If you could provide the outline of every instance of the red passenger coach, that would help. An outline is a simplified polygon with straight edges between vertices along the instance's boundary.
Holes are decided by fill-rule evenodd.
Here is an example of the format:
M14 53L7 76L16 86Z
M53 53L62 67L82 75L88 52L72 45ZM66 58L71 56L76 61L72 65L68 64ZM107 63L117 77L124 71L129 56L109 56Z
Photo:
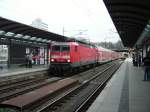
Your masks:
M51 62L50 67L50 71L56 72L60 72L64 70L72 69L87 65L94 64L96 63L98 59L97 48L93 45L90 43L86 43L78 41L75 41L71 42L58 42L52 43L51 48L51 55L50 60Z
M112 51L102 47L98 47L98 52L99 56L98 59L98 63L102 63L107 62L112 60L112 56L110 55L112 55Z
M101 63L99 64L107 62L114 60L119 59L119 53L116 52L102 47L98 47L97 50L98 48L98 63Z

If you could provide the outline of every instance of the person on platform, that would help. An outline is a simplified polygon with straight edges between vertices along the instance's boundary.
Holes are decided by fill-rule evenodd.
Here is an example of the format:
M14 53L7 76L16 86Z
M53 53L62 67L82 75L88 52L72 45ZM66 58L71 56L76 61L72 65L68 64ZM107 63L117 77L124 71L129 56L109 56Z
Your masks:
M25 57L25 67L28 68L29 62L28 54L26 54Z
M147 52L146 57L143 58L143 61L145 69L144 77L144 81L149 80L150 80L150 54L148 53Z
M31 68L32 68L32 55L31 52L28 56L29 63L28 67Z
M141 65L141 60L142 62L141 57L141 55L139 53L138 58L138 65L140 68Z

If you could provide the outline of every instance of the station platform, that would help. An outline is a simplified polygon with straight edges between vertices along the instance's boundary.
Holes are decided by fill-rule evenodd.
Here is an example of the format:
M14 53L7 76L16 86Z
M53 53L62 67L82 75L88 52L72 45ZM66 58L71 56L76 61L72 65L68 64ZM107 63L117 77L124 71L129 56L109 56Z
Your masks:
M124 63L123 63L119 69L108 83L104 89L91 106L88 110L87 112L150 112L150 81L143 81L144 77L144 68L142 67L137 67L133 66L131 58L127 58Z
M25 74L35 72L47 70L49 65L33 65L32 68L21 67L17 67L9 68L0 69L0 78L7 77L16 76L21 74Z

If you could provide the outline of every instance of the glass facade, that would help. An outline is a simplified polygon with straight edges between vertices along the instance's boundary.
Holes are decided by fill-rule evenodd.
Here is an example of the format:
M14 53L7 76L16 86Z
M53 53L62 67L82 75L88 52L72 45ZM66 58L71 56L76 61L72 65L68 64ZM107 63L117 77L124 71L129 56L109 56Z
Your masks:
M7 66L8 58L8 46L6 45L0 45L0 67L6 67Z
M44 38L43 38L27 35L20 34L16 34L12 32L8 32L1 30L0 31L0 64L0 68L6 66L6 67L10 67L16 65L22 67L24 65L25 61L25 57L26 55L31 53L32 57L32 61L33 65L38 65L49 64L49 51L50 51L49 47L47 47L51 42L52 41Z

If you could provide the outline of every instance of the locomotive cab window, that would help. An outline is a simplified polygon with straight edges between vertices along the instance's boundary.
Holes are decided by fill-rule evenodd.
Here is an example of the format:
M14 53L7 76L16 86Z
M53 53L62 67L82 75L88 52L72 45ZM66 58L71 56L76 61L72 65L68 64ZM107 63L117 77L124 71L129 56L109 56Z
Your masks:
M70 47L67 45L54 45L56 46L52 46L52 51L53 51L57 52L55 51L61 52L65 52L63 51L68 52L70 51Z
M70 47L68 45L64 45L61 47L61 51L64 51L69 52L70 51Z
M60 53L60 49L61 47L56 45L54 46L52 46L52 51L59 51Z

